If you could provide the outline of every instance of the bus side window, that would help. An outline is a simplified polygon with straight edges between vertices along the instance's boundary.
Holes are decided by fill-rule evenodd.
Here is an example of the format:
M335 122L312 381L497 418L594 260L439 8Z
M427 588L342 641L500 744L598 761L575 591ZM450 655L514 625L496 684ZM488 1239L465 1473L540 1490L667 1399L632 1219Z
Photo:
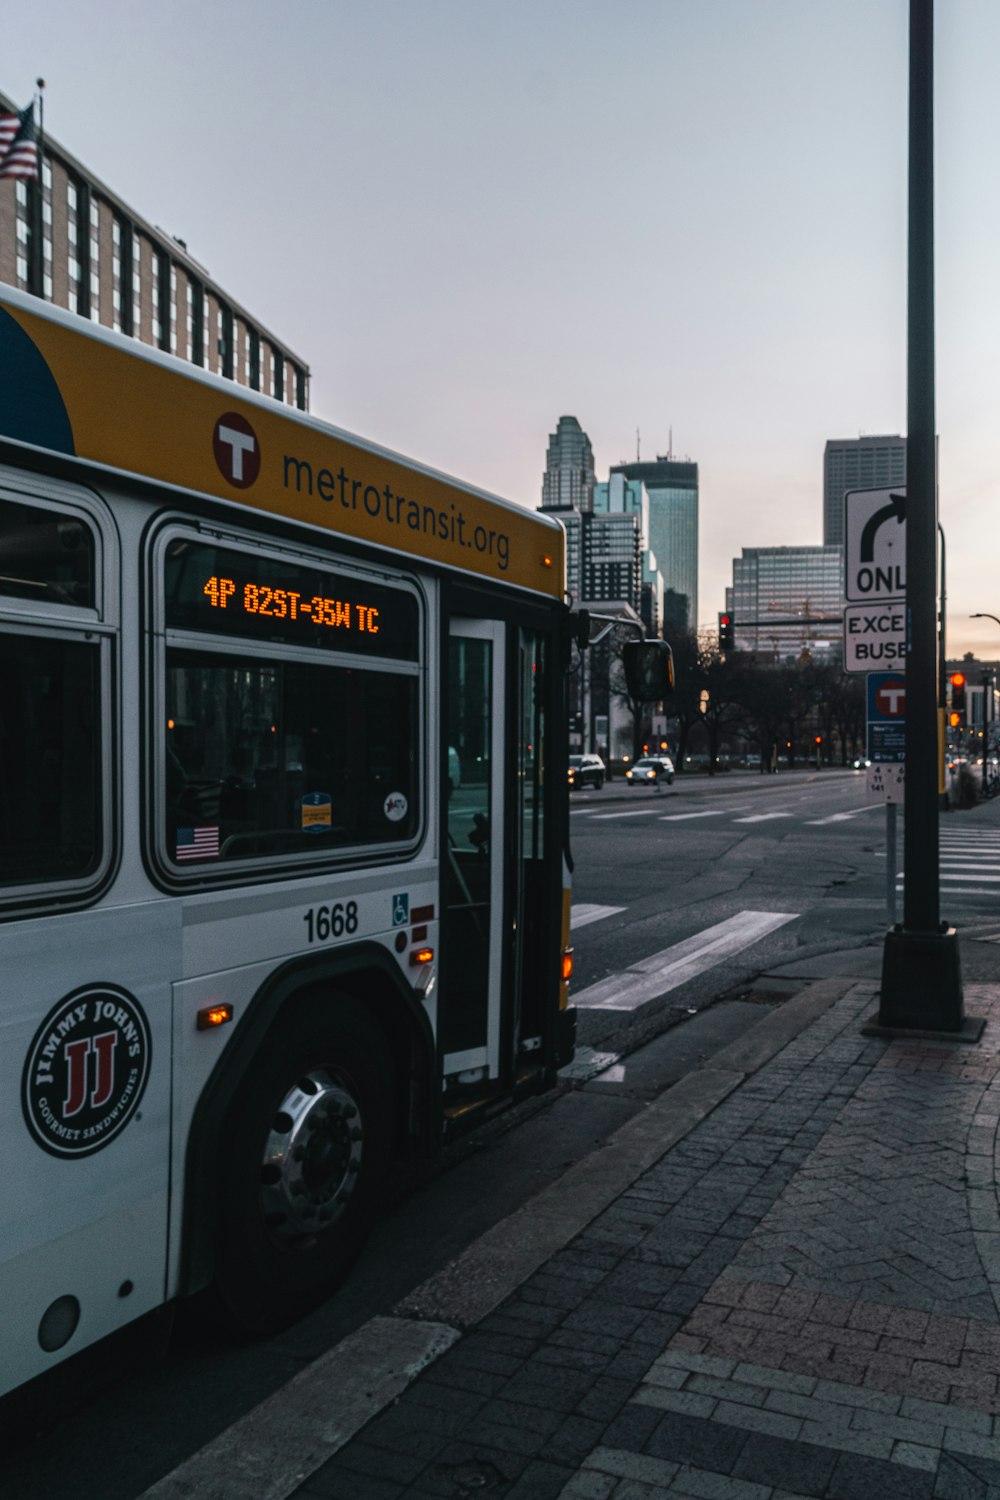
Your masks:
M0 632L0 700L5 708L0 719L0 886L22 886L33 882L80 880L93 873L101 859L99 691L100 660L98 647L78 641Z

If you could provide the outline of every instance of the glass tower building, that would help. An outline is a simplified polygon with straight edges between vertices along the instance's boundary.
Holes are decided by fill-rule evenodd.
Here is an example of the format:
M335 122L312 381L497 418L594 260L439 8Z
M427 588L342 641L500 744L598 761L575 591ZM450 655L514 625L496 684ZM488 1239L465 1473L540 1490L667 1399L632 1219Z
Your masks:
M842 656L843 566L840 546L798 546L743 549L741 557L733 560L733 584L726 591L726 609L734 616L736 648L775 660L797 660L805 650L816 660L833 660Z
M554 433L550 434L542 490L541 511L573 509L585 513L592 511L595 474L592 444L575 416L561 416Z
M698 624L698 520L699 498L698 463L657 456L656 461L638 461L616 466L611 470L611 477L621 474L630 481L642 481L649 503L649 526L647 541L663 577L665 592L672 594L674 606L672 612L674 627L695 631Z

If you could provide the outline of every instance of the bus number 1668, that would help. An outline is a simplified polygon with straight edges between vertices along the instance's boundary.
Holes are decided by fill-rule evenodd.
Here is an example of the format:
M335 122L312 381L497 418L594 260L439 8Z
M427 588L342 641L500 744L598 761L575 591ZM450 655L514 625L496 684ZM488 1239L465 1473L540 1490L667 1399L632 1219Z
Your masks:
M306 924L309 943L322 942L348 934L356 933L358 925L358 912L357 903L352 900L345 903L336 903L331 906L322 905L308 910L304 915L303 919Z

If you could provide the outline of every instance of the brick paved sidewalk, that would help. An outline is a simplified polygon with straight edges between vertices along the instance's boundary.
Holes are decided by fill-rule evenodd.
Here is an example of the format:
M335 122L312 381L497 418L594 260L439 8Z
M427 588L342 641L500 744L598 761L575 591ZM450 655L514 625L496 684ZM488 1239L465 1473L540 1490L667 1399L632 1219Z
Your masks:
M978 1046L862 1038L859 1027L877 1005L871 984L856 987L732 1093L497 1310L470 1330L295 1493L330 1500L409 1500L486 1495L513 1500L654 1500L661 1496L724 1500L1000 1500L1000 1231L996 1158L1000 1103L1000 986L966 985L966 1008L989 1022Z

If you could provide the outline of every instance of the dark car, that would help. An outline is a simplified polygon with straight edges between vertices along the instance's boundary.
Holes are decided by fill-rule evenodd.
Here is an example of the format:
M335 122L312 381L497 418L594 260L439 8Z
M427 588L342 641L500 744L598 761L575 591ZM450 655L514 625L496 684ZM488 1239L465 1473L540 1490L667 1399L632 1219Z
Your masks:
M599 790L603 786L606 775L605 764L601 758L593 753L583 755L571 755L569 759L568 774L569 787L572 789L590 785Z

